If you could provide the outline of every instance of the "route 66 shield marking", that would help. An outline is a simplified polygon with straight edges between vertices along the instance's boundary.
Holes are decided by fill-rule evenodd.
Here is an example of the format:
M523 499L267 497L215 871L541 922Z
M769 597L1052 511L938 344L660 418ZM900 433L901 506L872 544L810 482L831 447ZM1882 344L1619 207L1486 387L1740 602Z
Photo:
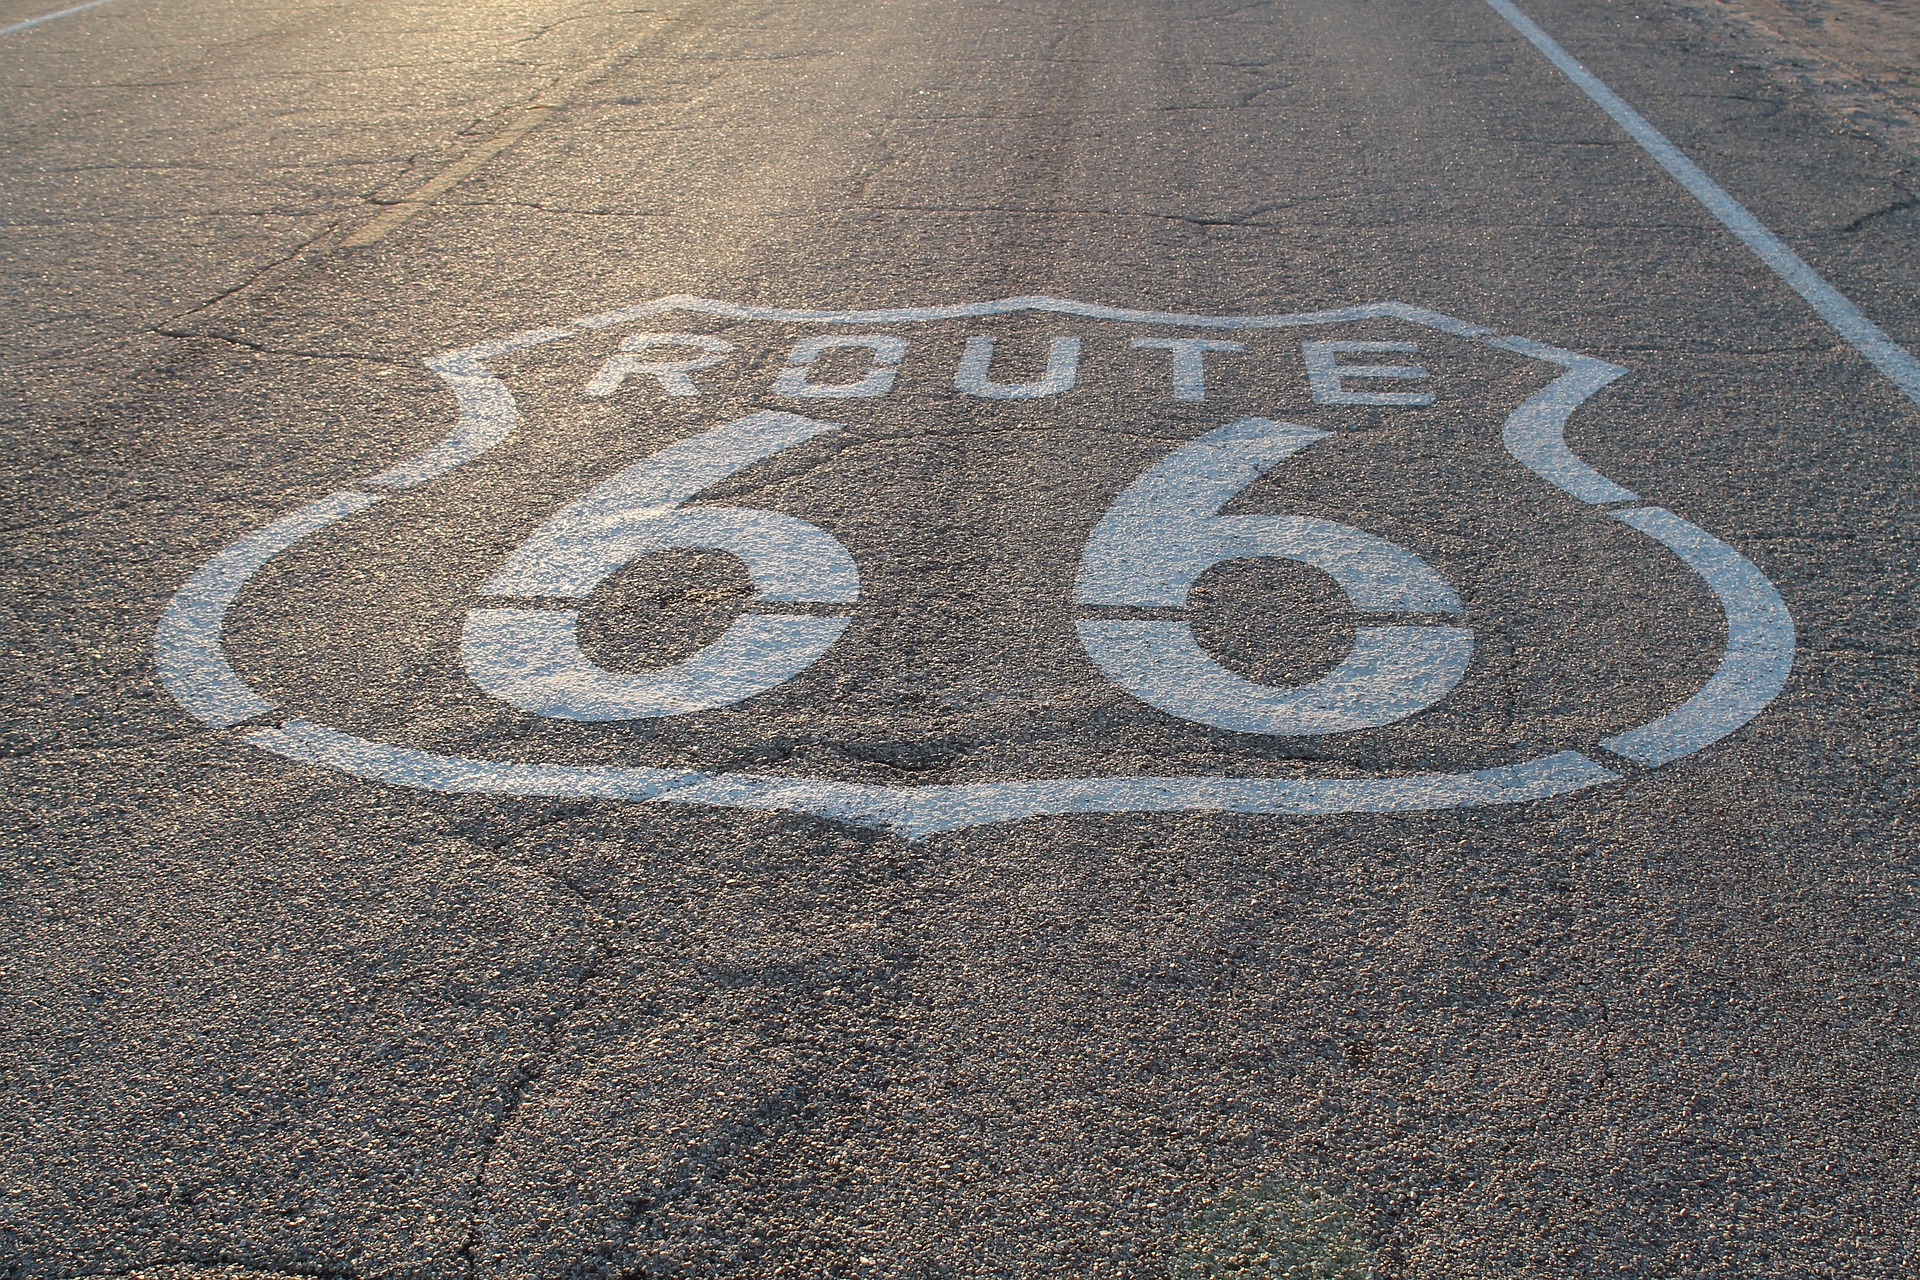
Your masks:
M271 753L407 788L801 811L914 836L1048 813L1194 810L1303 814L1489 806L1560 796L1673 762L1735 732L1773 701L1794 661L1794 625L1769 579L1726 542L1605 477L1575 454L1563 436L1572 413L1626 369L1399 303L1259 317L1159 314L1042 298L873 312L781 310L675 297L442 354L426 361L458 401L454 429L429 451L268 524L212 557L173 597L155 636L159 676L188 712ZM326 686L301 678L341 652L357 654L360 677ZM249 629L257 652L227 650L229 623L252 612L276 621Z

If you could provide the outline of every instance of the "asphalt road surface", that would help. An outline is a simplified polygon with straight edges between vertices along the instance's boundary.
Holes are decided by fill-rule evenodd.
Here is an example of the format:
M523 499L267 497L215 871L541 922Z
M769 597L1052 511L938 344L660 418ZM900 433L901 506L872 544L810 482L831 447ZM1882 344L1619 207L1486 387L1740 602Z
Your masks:
M1833 88L1915 14L1890 2L1817 67L1779 52L1833 6L1524 1L1525 12L1885 336L1876 365L1494 6L1475 0L662 0L654 4L117 0L26 27L48 0L0 0L0 376L6 395L0 1275L396 1277L1902 1277L1920 1270L1915 1171L1916 404L1885 371L1920 342L1920 169L1900 80Z

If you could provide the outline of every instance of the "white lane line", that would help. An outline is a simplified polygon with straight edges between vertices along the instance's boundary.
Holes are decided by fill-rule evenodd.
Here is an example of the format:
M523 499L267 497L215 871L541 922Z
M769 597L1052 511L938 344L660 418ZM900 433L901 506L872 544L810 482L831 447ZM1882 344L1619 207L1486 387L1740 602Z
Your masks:
M60 18L76 14L113 2L113 0L87 0L87 2L22 20L5 26L0 26L0 36L10 35Z
M1916 406L1920 406L1920 361L1893 340L1618 95L1583 66L1509 0L1486 0L1487 4L1561 70L1635 140L1658 163L1790 287L1794 289L1834 329L1896 385Z

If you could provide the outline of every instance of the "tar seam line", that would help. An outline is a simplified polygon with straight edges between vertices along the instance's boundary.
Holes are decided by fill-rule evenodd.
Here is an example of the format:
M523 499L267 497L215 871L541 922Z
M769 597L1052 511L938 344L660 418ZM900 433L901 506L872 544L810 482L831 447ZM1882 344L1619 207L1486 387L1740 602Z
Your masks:
M1567 76L1704 207L1814 309L1839 334L1896 385L1911 402L1920 407L1920 361L1893 340L1632 107L1583 66L1509 0L1486 0L1487 4Z

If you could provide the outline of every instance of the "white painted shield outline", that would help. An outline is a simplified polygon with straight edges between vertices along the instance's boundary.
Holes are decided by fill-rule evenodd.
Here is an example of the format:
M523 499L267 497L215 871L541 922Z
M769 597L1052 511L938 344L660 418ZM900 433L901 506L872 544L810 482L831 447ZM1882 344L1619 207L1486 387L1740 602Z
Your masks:
M1603 750L1641 767L1658 767L1698 751L1748 724L1778 695L1793 665L1796 632L1786 607L1767 576L1732 547L1664 508L1638 505L1638 496L1593 470L1565 444L1563 428L1577 406L1628 371L1611 363L1394 302L1300 314L1230 318L1148 312L1036 296L945 307L857 311L786 310L675 296L438 355L424 363L447 383L461 408L454 430L433 448L364 482L379 490L403 490L434 480L507 440L519 423L514 395L486 364L507 353L671 312L803 324L900 324L1042 311L1100 320L1213 330L1301 328L1376 319L1401 320L1554 365L1565 371L1508 415L1502 439L1510 454L1542 480L1656 540L1700 576L1720 604L1728 627L1727 648L1715 674L1685 703L1645 724L1601 740ZM447 756L369 740L297 718L243 734L251 745L296 760L411 789L535 797L583 797L802 812L852 824L888 828L908 838L1046 814L1199 810L1273 814L1420 811L1536 801L1617 780L1621 775L1573 749L1474 772L1296 779L1207 776L1107 776L904 787L663 768L513 763ZM221 646L225 615L252 574L303 538L378 503L386 495L344 489L267 525L214 555L174 595L156 632L156 668L165 687L193 716L218 729L241 726L277 710L234 672Z

